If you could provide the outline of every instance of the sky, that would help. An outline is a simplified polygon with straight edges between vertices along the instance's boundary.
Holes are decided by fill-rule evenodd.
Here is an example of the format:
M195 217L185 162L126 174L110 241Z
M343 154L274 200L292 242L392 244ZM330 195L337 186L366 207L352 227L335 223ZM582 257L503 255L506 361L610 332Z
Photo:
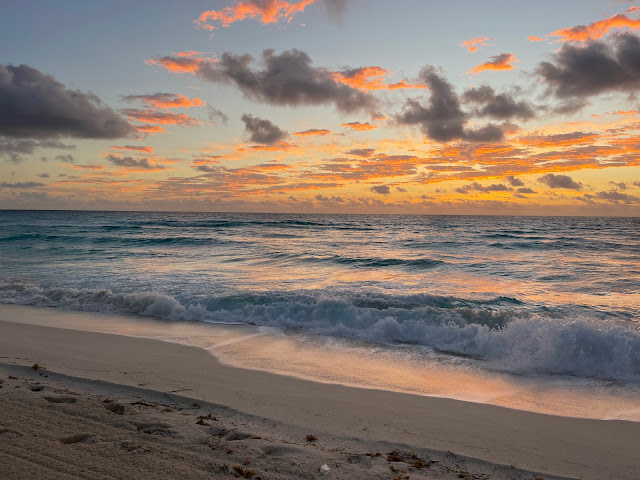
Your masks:
M73 1L2 0L0 15L0 209L48 209L433 214L600 215L639 216L640 207L640 1L602 0L515 2L511 0L345 0Z

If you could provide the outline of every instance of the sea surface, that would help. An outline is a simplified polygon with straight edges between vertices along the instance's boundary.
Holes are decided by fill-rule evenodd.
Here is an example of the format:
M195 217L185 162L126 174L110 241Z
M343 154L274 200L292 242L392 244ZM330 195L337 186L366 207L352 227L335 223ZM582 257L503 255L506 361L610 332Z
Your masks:
M412 358L470 365L481 371L502 373L523 378L564 376L639 386L640 378L640 218L340 215L39 211L0 211L0 303L56 307L70 310L140 315L172 322L249 323L286 335L299 335L329 344L353 342L386 352L411 352Z

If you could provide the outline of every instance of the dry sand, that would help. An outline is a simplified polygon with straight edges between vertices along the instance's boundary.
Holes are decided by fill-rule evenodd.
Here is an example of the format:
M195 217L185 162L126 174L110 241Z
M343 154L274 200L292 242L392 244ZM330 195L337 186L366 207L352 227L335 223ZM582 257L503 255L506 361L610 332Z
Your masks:
M640 423L557 417L459 401L317 383L304 380L226 366L202 349L145 339L0 321L0 377L4 382L0 391L0 478L234 478L321 478L318 468L325 464L330 468L327 479L407 478L532 479L537 478L638 479L640 470ZM203 420L210 425L196 425L199 415L216 417ZM35 361L47 368L36 372L29 368ZM313 443L305 441L308 434L318 437ZM388 455L398 449L399 456Z

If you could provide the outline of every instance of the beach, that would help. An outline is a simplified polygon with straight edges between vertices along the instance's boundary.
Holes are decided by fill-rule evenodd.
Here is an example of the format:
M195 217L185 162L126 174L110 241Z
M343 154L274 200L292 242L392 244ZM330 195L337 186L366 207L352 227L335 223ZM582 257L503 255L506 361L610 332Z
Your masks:
M128 478L127 461L137 466L136 478L203 478L245 475L232 468L237 465L263 478L317 478L322 475L317 469L327 464L330 478L435 478L636 478L640 467L636 441L640 433L640 423L615 420L606 421L546 415L483 404L323 383L220 364L213 355L201 348L141 338L12 322L4 309L0 324L0 349L2 366L0 455L6 478L32 478L37 470L39 478ZM411 466L413 455L431 466L419 469ZM218 421L203 419L208 426L195 424L199 417L211 414ZM106 409L110 404L122 405L122 416ZM388 461L396 449L405 462ZM75 435L89 435L74 443L63 443ZM74 403L57 402L55 398L74 398ZM45 368L36 371L30 368L35 362ZM139 449L151 449L140 460ZM318 438L307 442L306 435Z

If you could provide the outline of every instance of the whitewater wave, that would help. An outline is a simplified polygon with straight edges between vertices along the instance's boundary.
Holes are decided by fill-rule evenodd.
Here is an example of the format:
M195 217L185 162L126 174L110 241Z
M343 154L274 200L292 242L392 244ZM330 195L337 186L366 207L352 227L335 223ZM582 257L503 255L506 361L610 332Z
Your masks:
M462 355L481 360L490 368L517 373L563 374L639 382L640 378L640 331L628 325L607 323L589 318L551 318L529 313L516 298L502 297L481 301L428 295L338 294L331 292L246 293L234 295L201 297L186 299L152 291L126 292L41 286L22 281L0 282L0 303L20 304L55 307L86 311L135 314L171 320L183 320L228 323L254 323L258 325L300 330L312 334L336 336L386 344L405 343L425 346L445 353Z

